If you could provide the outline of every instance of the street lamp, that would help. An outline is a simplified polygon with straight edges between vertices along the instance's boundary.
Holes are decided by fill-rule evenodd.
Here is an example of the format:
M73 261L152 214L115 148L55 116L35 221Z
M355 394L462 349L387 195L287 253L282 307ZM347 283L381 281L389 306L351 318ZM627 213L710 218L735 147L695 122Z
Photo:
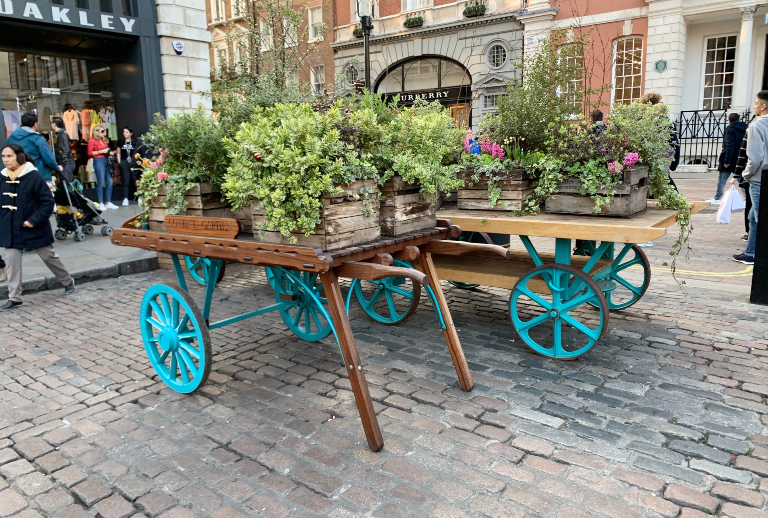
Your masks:
M364 34L364 56L365 78L365 86L369 91L371 90L370 71L370 50L369 46L370 42L370 34L373 27L372 23L373 7L373 0L356 0L357 12L361 22L361 28Z

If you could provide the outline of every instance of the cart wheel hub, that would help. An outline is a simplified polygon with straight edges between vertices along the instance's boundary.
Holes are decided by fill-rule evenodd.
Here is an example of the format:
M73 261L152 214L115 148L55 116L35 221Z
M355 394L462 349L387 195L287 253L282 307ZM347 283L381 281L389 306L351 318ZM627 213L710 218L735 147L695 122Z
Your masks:
M179 349L179 343L180 341L178 335L175 330L171 328L167 328L159 334L159 344L161 348L165 351L175 351Z
M555 319L559 317L559 313L557 310L553 309L549 311L549 314L550 318Z

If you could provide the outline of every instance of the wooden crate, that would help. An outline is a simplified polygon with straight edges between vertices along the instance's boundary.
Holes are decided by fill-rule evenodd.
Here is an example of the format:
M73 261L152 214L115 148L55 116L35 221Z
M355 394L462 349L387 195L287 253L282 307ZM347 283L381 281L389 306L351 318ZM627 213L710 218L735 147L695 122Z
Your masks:
M565 178L558 187L556 194L546 201L545 212L550 213L599 216L616 217L631 217L646 211L649 186L649 172L648 167L634 167L623 171L623 182L616 186L613 200L609 204L602 206L600 213L595 213L595 203L589 195L583 195L579 194L580 182L579 178ZM606 190L600 189L598 194L604 194Z
M210 182L199 182L186 192L184 197L187 203L186 216L197 216L230 218L234 217L233 213L226 200L222 201L223 197L222 193L213 191ZM167 214L163 207L167 191L166 185L162 185L158 191L158 196L152 198L148 221L150 230L155 231L168 232L163 222Z
M406 233L436 226L436 203L427 195L421 192L418 186L404 182L401 176L397 175L389 179L380 190L385 199L381 203L381 212L380 216L381 234L385 236L396 236Z
M312 235L306 236L300 232L295 232L291 235L296 238L296 245L316 247L326 251L331 251L373 241L379 238L381 234L379 223L379 190L375 180L365 180L341 187L344 192L335 196L324 197L320 217L320 223L315 228ZM279 232L267 231L260 235L259 228L264 224L264 211L254 206L252 213L252 226L254 237L262 242L291 245L290 239ZM369 204L365 205L360 193L363 188L370 188ZM360 199L355 199L356 194ZM369 214L365 215L366 210Z
M458 209L477 210L521 210L524 201L533 191L534 186L531 177L522 169L507 170L499 173L500 179L495 185L502 190L498 202L492 207L489 200L488 180L482 175L477 183L472 182L473 169L460 170L457 177L465 182L465 187L458 189L457 204Z

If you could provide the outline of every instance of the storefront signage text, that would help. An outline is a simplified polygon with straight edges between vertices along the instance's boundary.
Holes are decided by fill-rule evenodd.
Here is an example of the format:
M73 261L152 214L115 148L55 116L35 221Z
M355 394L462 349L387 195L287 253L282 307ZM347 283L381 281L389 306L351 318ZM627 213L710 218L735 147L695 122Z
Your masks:
M391 99L396 95L399 95L399 103L404 104L410 104L418 99L422 99L428 101L454 101L458 99L460 92L460 87L452 87L450 88L445 88L432 90L420 91L405 92L397 94L391 94L387 96Z
M0 16L44 22L130 34L138 34L138 28L137 19L132 17L120 16L83 9L76 9L40 2L21 0L0 0Z

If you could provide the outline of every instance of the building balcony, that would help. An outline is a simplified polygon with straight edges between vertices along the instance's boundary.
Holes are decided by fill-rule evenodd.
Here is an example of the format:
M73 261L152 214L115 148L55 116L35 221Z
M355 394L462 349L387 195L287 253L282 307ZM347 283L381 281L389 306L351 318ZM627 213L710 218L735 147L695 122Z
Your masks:
M526 0L461 0L456 2L435 6L432 0L424 0L420 2L411 0L403 0L400 13L374 19L374 28L371 35L377 37L393 35L461 22L486 19L495 15L506 14L522 10L526 7ZM348 25L337 26L334 30L334 43L343 43L362 39L354 34L355 30L360 28L359 21ZM464 12L467 7L479 4L485 5L485 13L479 16L465 17ZM423 25L409 28L405 26L406 20L420 16L423 20Z

